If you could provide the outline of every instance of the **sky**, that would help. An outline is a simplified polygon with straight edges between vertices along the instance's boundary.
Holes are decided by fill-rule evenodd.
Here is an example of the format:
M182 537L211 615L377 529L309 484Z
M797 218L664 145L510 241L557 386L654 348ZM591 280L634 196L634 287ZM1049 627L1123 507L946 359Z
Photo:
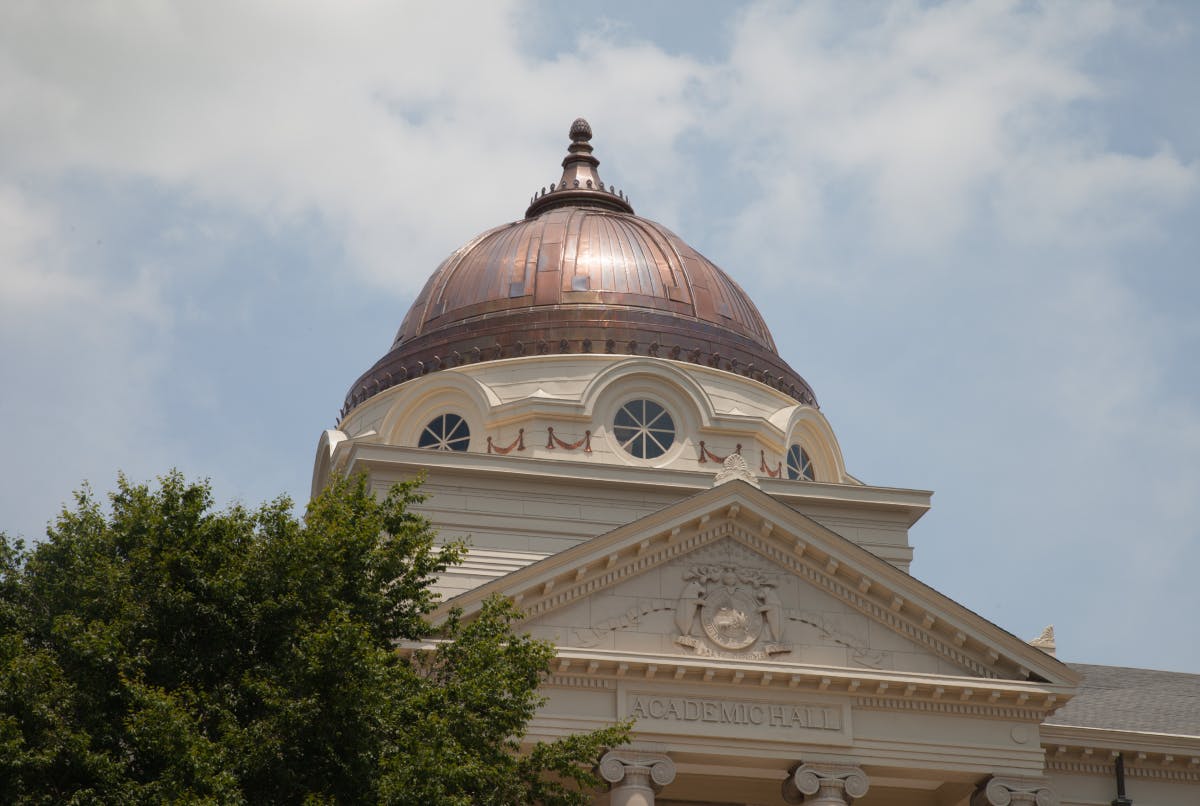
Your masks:
M483 229L521 217L532 192L557 177L572 119L590 120L602 177L625 191L639 214L664 223L732 275L758 304L784 357L813 387L854 475L870 484L935 490L933 509L912 530L915 576L1024 639L1054 623L1062 660L1200 672L1200 89L1200 4L1080 2L614 2L581 4L489 0L464 7L424 2L75 2L11 0L0 5L0 415L8 459L0 467L0 530L35 541L81 483L110 491L119 472L146 481L173 468L211 480L218 500L253 504L284 494L306 501L318 436L333 425L349 384L387 350L415 292L446 255Z

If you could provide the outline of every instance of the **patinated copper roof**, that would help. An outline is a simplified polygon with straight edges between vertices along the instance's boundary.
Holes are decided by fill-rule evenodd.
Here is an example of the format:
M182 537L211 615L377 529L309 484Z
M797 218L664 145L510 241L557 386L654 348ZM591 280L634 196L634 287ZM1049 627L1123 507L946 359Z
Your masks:
M601 181L592 152L590 126L580 118L570 128L571 143L560 180L534 196L524 219L483 233L448 257L430 278L403 321L391 350L353 385L343 412L391 385L448 366L521 355L586 352L650 355L699 363L753 377L815 407L812 389L780 359L767 326L749 297L725 273L661 224L636 216L626 197Z

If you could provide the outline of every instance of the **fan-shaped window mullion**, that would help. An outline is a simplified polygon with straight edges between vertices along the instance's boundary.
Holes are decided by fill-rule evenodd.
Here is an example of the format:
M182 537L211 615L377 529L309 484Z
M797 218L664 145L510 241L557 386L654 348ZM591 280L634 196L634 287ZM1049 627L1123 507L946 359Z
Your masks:
M621 448L637 458L644 459L653 459L666 453L675 442L675 428L673 420L664 407L653 401L645 399L638 399L624 404L613 418L613 434Z
M469 448L470 438L470 429L465 419L456 414L449 413L439 415L430 421L422 431L418 441L418 447L447 451L465 451Z
M787 456L787 473L789 479L815 481L815 470L811 459L806 450L800 444L792 444L789 448Z

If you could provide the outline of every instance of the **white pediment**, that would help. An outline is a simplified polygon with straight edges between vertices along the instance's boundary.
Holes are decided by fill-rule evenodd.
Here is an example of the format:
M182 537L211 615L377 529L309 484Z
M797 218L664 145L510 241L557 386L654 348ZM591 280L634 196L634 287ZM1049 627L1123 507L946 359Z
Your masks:
M972 672L944 659L785 568L755 552L732 537L722 537L689 553L679 555L614 585L528 620L523 627L536 637L552 641L560 647L760 661L772 660L823 666L958 675Z
M1073 683L1077 676L1063 664L1004 631L846 539L741 481L718 486L454 598L445 605L463 608L467 618L486 596L498 594L512 598L527 614L525 627L537 637L552 640L566 653L593 652L775 664L983 678Z

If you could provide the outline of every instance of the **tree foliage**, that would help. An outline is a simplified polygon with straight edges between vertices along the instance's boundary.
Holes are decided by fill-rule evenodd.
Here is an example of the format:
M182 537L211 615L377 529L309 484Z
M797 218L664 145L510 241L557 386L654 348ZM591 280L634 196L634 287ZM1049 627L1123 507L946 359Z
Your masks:
M429 523L411 509L420 499L416 483L400 484L378 500L363 478L335 479L298 520L284 497L252 510L237 505L215 511L210 488L171 472L154 488L121 479L106 508L85 488L32 551L0 535L0 790L11 803L208 803L581 804L596 781L588 767L602 748L625 740L626 725L530 746L521 737L542 700L536 689L553 656L553 647L513 632L518 613L503 600L491 600L469 622L454 616L436 632L425 619L436 604L430 581L461 557L459 545L437 546ZM396 641L431 640L436 648L404 657L395 651Z

